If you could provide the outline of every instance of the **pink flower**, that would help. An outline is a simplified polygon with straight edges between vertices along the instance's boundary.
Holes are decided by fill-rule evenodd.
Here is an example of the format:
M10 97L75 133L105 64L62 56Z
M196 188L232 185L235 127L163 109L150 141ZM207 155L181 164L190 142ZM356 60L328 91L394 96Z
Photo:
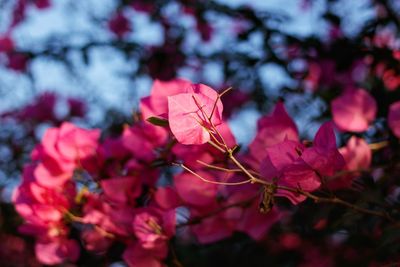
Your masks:
M332 101L332 110L333 120L339 129L343 131L362 132L368 129L369 125L375 118L377 110L376 100L365 90L361 89L347 89L344 93Z
M74 262L78 259L80 252L78 243L74 240L63 238L47 241L37 241L35 248L36 256L38 260L42 263L47 265L51 265L60 264L66 261L70 261Z
M107 179L100 182L102 188L107 198L113 202L125 204L134 203L134 199L140 196L141 192L141 180L135 177L119 177L117 178Z
M168 114L168 96L170 96L182 93L186 93L192 85L192 83L186 80L182 79L173 79L175 80L167 81L155 80L151 89L151 95L147 97L141 99L140 104L140 109L144 120L154 116L158 117L167 118Z
M30 120L47 121L45 120L53 121L57 120L55 114L54 115L55 106L57 102L57 95L53 93L49 92L44 92L36 98L32 104L28 105L19 112L18 117L23 120Z
M144 0L136 0L138 1L133 1L131 4L132 8L139 12L150 13L153 11L154 11L154 4L152 3L147 2Z
M345 169L345 162L342 155L339 152L336 146L336 140L334 132L332 123L328 122L322 125L316 134L313 142L313 146L304 150L301 157L312 169L322 176L331 176L335 174L335 172Z
M196 27L198 32L199 32L202 39L202 40L206 42L210 41L212 36L213 30L212 26L206 21L203 20L205 19L197 18L196 23Z
M189 173L181 173L174 176L174 184L178 194L185 204L193 206L198 206L209 207L215 203L216 203L216 197L218 189L218 186L214 184L208 183ZM210 173L202 171L197 171L196 173L205 179L209 180L214 181L214 177Z
M267 155L261 165L261 173L265 179L272 182L275 178L278 185L290 187L295 189L300 188L305 191L311 192L319 188L320 184L321 184L320 179L313 169L303 160L301 156L305 149L303 145L295 141L287 140L275 145L267 148ZM278 189L276 195L287 197L293 204L297 204L305 200L305 196L285 190Z
M267 180L273 182L276 178L276 184L289 187L296 189L299 188L307 192L311 192L319 188L321 183L320 176L331 176L337 171L342 170L345 165L344 159L336 148L336 142L335 137L331 123L325 123L319 129L314 139L313 147L305 148L301 143L294 141L286 140L274 146L267 148L267 155L261 165L261 173ZM293 204L297 204L307 198L304 196L290 191L278 189L276 195L287 197Z
M93 170L96 166L93 158L96 154L100 132L99 130L88 130L77 127L71 123L66 122L61 125L61 128L51 128L46 131L43 138L42 144L36 148L32 154L33 159L41 161L35 170L35 177L41 185L51 187L56 187L71 179L73 170L77 167L83 167L89 170Z
M25 167L23 175L23 183L14 191L12 200L18 213L28 222L34 224L39 225L44 231L52 225L60 223L63 219L64 211L69 209L76 193L74 188L67 184L62 188L56 190L43 187L37 184L34 179L34 165L29 165Z
M82 100L75 98L68 98L67 100L69 108L69 114L70 116L83 117L85 116L86 109L86 105L85 104Z
M399 101L392 103L389 108L388 121L389 126L390 128L393 132L396 137L400 138L400 101Z
M26 14L27 2L26 0L17 0L13 10L12 17L11 28L15 27L17 25L22 22L25 18Z
M339 151L343 157L346 163L345 170L353 171L362 170L368 169L371 163L372 157L372 152L368 145L364 139L352 136L349 140L346 146L339 149ZM343 188L347 188L351 186L353 179L359 175L358 171L353 173L340 175L337 177L334 176L328 180L328 187L332 190Z
M156 148L164 145L167 140L168 134L165 129L152 125L148 123L137 123L131 127L124 129L123 133L120 140L126 151L130 153L135 159L147 161L151 161L155 159L156 155Z
M158 207L159 207L165 210L172 209L174 209L180 206L182 201L181 200L176 191L171 187L159 187L155 193L154 196L155 201Z
M266 213L259 212L259 205L258 201L253 201L252 205L243 210L241 215L235 227L236 230L246 233L254 240L260 240L265 237L265 235L272 226L277 222L278 222L281 217L281 215L277 208L274 207L273 209Z
M221 214L219 215L213 216L202 220L197 224L192 225L190 228L193 233L196 237L199 243L203 244L207 244L221 240L229 237L233 234L234 230L230 225L229 221L225 220L224 219ZM201 218L201 213L200 216Z
M290 250L295 250L299 248L301 246L302 242L302 241L299 235L295 233L285 233L281 235L279 239L279 242L283 249Z
M126 249L123 254L123 260L127 263L129 267L163 267L167 266L163 264L161 261L167 257L168 250L166 245L163 246L156 249L151 250L143 248L140 244L136 243L129 245Z
M91 194L87 196L87 201L84 206L83 211L83 222L87 224L95 225L99 227L106 232L117 235L122 236L130 236L132 231L131 230L131 226L134 216L134 208L120 203L119 205L111 205L111 203L108 203L102 198L99 195Z
M18 72L25 72L27 68L29 62L29 58L27 55L20 53L8 53L7 56L8 60L7 65L8 68Z
M0 36L0 53L5 52L11 52L14 48L14 42L11 37L6 35L7 36Z
M350 170L355 170L366 169L370 166L372 158L372 152L368 144L364 139L356 137L357 136L352 136L347 143L345 147L340 148L340 152L343 156L346 162L347 168Z
M49 0L35 0L34 2L35 6L39 9L45 9L50 7L51 5L51 1Z
M273 110L272 114L260 118L257 124L258 131L256 137L249 146L250 155L254 160L258 162L264 158L267 153L266 148L277 144L287 139L290 140L296 141L299 139L298 135L298 131L296 125L288 114L282 102L278 102Z
M213 132L212 126L218 125L222 123L222 114L223 106L221 101L218 97L217 92L206 85L199 84L192 86L192 92L184 93L171 96L168 97L168 117L170 129L178 141L183 144L204 144L210 140L210 131Z
M83 230L81 236L82 239L84 243L85 247L88 251L92 251L98 253L102 253L106 252L108 248L112 245L112 240L106 237L101 233L97 230L93 229L89 229L87 230Z
M119 38L121 38L131 31L131 27L130 22L125 16L123 13L119 12L112 16L108 24L109 29Z
M142 247L146 249L155 249L164 244L175 234L175 210L171 210L167 211L159 210L155 208L141 208L143 209L138 209L133 220L132 224L134 233Z

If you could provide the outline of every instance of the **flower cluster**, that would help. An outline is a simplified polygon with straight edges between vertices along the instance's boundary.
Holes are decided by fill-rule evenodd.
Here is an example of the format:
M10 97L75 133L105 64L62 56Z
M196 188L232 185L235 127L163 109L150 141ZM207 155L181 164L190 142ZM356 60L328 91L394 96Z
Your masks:
M337 173L368 168L371 160L371 150L362 138L352 137L345 148L337 149L333 122L327 122L320 127L313 141L301 141L296 125L287 112L282 102L277 103L272 113L259 119L257 135L244 153L236 152L238 145L223 115L223 106L221 99L227 91L219 93L204 84L193 84L186 80L178 79L169 82L155 81L150 96L141 99L140 107L143 119L125 128L120 136L100 138L101 130L87 130L66 122L58 128L49 128L31 155L32 162L25 166L22 184L15 190L13 198L16 209L26 222L19 228L21 232L34 236L36 241L36 257L42 263L49 265L78 260L82 242L86 250L96 254L104 254L117 244L123 244L125 248L121 257L130 266L162 266L169 255L169 243L174 236L181 237L175 229L185 227L199 243L205 244L215 242L232 236L236 232L242 232L255 240L262 240L273 226L289 215L274 204L277 198L287 198L294 206L309 198L317 199L313 192L320 189L336 190L350 187L357 173L335 177ZM364 118L364 112L360 111L360 119ZM395 124L395 109L392 115ZM367 92L354 91L363 95ZM344 100L337 99L334 104Z

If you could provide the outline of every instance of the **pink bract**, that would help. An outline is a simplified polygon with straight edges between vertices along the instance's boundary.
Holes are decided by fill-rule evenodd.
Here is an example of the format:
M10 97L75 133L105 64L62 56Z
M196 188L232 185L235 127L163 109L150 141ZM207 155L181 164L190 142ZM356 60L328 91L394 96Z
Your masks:
M366 169L370 166L372 158L372 152L368 144L364 139L352 136L347 143L345 147L340 148L340 152L343 156L346 162L347 168L349 170L357 170Z
M278 102L275 107L272 113L259 119L257 123L258 132L255 138L249 146L250 154L256 161L260 161L262 159L266 156L266 148L277 144L284 141L286 139L295 141L299 140L297 127L291 118L288 114L282 102Z
M216 91L205 85L199 84L197 85L193 85L192 92L170 96L168 98L168 117L170 129L178 141L183 144L204 144L210 140L210 131L213 131L213 127L222 123L222 116L223 106Z
M188 173L181 173L174 176L174 183L178 194L185 204L189 205L200 206L208 206L214 204L216 201L216 195L218 190L218 186L214 184L208 183L199 179L199 178L192 174ZM202 171L197 171L196 173L205 179L212 181L214 181L214 177L212 177L209 173Z
M145 208L141 209L138 209L133 220L132 225L134 234L138 238L139 242L143 248L150 249L156 249L161 246L165 246L169 238L173 236L175 232L175 210L171 210L167 211L159 210L155 208Z
M166 257L168 252L166 246L164 246L155 250L150 250L144 249L139 243L130 244L126 249L123 254L123 260L127 263L129 267L166 267L161 261Z
M102 188L107 198L113 202L125 204L134 203L133 200L141 195L141 180L135 177L116 177L118 178L107 179L100 182Z
M331 176L335 174L335 172L345 169L345 162L342 155L341 155L336 147L336 139L332 123L328 122L322 125L316 134L312 147L305 149L302 155L302 159L315 171L322 176Z
M372 152L368 145L364 139L353 136L348 141L346 146L339 149L339 151L343 157L346 163L346 170L352 171L363 170L368 169L371 163L372 157ZM334 178L328 179L328 187L333 190L344 188L348 188L351 186L353 179L359 175L359 172L354 172L349 174L345 175L344 174Z
M62 238L57 240L47 241L38 241L35 246L36 257L40 262L44 264L51 265L60 264L66 261L70 261L74 262L78 259L80 252L78 243L74 240L70 240Z
M397 101L390 105L389 109L388 120L389 127L390 127L396 137L400 138L400 101Z
M121 38L131 31L131 27L130 22L127 18L123 13L119 12L119 13L114 14L108 24L109 29L119 38Z
M261 165L261 173L265 179L272 182L275 180L278 185L287 186L293 188L300 188L305 191L310 192L318 189L321 183L320 179L313 169L301 158L304 148L300 143L293 141L288 140L271 147L267 148L267 155ZM294 204L298 204L306 199L305 196L285 190L278 190L276 195L286 197Z
M366 131L376 116L377 108L376 101L366 90L362 89L351 89L346 90L345 92L335 99L333 100L331 105L332 109L333 120L339 129L343 131L360 132Z
M168 108L168 101L167 97L178 94L188 92L192 86L192 82L182 79L176 79L169 81L162 81L156 79L153 84L151 91L151 95L147 97L141 99L140 104L140 108L144 121L153 116L167 118Z

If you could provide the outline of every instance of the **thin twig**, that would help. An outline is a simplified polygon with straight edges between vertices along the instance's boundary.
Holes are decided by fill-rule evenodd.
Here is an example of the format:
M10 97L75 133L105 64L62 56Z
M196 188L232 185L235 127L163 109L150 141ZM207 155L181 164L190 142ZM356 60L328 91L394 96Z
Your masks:
M203 181L208 183L220 185L241 185L246 184L251 182L251 179L245 180L246 181L236 182L223 182L213 181L206 179L189 168L183 164L179 163L173 163L173 164L181 167L185 170L192 174Z

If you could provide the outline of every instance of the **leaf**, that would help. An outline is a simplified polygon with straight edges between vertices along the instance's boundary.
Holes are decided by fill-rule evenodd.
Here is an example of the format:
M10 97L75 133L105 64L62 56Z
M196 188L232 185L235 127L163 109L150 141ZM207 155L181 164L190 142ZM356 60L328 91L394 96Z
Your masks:
M164 127L168 127L169 125L169 123L167 119L165 119L158 117L153 117L155 116L147 118L147 121L152 124L158 126Z

